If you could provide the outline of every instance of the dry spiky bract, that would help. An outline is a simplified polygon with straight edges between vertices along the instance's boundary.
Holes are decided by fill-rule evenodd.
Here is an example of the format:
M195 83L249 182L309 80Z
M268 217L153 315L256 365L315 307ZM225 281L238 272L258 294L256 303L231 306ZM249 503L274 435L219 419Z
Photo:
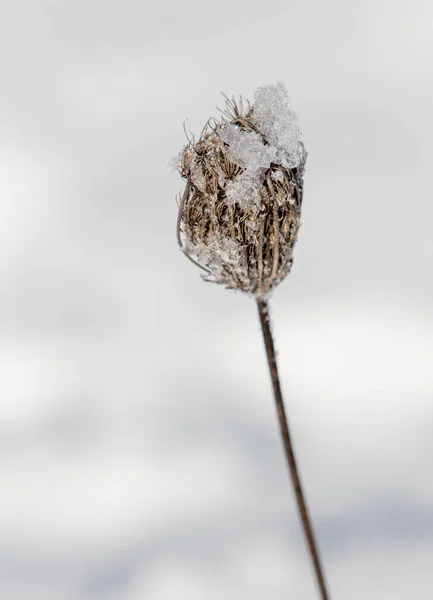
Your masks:
M300 223L303 176L306 155L301 141L296 115L290 108L286 91L282 83L257 89L252 107L247 103L226 99L226 109L221 120L207 123L198 141L189 141L181 155L180 173L187 183L180 202L178 222L178 241L184 252L205 271L204 278L262 298L290 272L293 249Z

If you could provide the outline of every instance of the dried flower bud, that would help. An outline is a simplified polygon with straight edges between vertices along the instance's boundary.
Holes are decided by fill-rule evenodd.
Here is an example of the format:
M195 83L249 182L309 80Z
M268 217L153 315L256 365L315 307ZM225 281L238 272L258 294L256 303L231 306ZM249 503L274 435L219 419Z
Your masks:
M181 154L179 170L187 185L180 201L178 221L178 241L185 254L205 271L204 279L259 296L264 296L286 276L291 269L293 248L300 224L304 165L306 157L295 113L290 108L286 91L282 83L257 89L253 106L227 98L222 120L207 123L198 141L190 141Z

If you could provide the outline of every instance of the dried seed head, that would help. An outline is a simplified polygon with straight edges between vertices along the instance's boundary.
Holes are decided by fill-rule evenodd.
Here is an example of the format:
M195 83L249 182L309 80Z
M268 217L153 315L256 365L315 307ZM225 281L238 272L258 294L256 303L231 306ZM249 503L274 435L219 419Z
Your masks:
M178 241L185 254L205 271L204 279L259 296L265 295L287 275L291 268L293 248L300 224L304 165L306 158L295 113L290 109L286 90L282 84L258 88L253 105L226 98L226 107L221 120L206 125L198 141L192 140L185 147L180 156L179 171L187 183L180 202L178 221Z

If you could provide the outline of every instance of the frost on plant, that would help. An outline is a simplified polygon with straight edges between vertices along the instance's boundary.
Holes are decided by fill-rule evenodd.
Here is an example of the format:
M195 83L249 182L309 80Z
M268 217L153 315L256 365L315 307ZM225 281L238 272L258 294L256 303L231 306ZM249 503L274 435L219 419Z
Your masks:
M207 281L219 283L225 283L228 272L232 273L238 280L242 280L244 268L244 258L240 246L233 240L224 236L216 234L209 237L206 244L198 242L195 246L191 246L189 249L190 254L201 264L206 265L208 272L204 277Z
M229 156L232 161L240 166L252 175L261 169L265 169L269 167L271 163L275 161L276 155L276 149L272 146L265 143L263 137L256 132L243 129L239 126L232 123L227 123L218 128L218 136L228 147L227 151Z
M231 205L238 204L240 208L250 209L255 212L260 206L261 199L260 194L260 188L258 182L258 178L254 173L249 175L248 171L245 171L232 180L227 182L225 189L228 203Z
M228 99L223 117L206 126L199 140L189 142L182 151L179 168L186 185L180 202L178 225L178 240L184 252L205 270L205 278L259 296L266 294L285 277L291 268L293 248L299 227L302 196L303 172L306 157L295 113L291 110L285 86L281 83L258 88L253 105Z
M258 89L255 94L254 101L254 108L252 114L252 121L263 134L270 145L274 147L279 160L285 166L291 168L299 166L301 160L300 145L301 132L299 127L296 113L290 109L290 102L285 87L281 82L277 84L265 86Z

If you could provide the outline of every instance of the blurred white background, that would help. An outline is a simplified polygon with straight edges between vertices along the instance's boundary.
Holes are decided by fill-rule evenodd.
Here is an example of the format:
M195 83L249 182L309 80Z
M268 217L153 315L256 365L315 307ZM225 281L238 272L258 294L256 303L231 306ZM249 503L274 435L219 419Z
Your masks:
M201 281L198 271L178 252L175 239L176 194L183 189L181 179L166 166L184 143L183 121L196 134L223 103L220 92L251 97L257 86L284 81L298 113L308 153L302 226L292 273L274 294L272 311L282 379L298 455L334 600L401 600L430 597L433 586L433 356L432 119L433 12L431 1L225 1L210 5L196 0L158 3L135 0L15 0L0 8L0 121L0 597L9 600L309 600L317 598L284 463L255 305L249 298Z

